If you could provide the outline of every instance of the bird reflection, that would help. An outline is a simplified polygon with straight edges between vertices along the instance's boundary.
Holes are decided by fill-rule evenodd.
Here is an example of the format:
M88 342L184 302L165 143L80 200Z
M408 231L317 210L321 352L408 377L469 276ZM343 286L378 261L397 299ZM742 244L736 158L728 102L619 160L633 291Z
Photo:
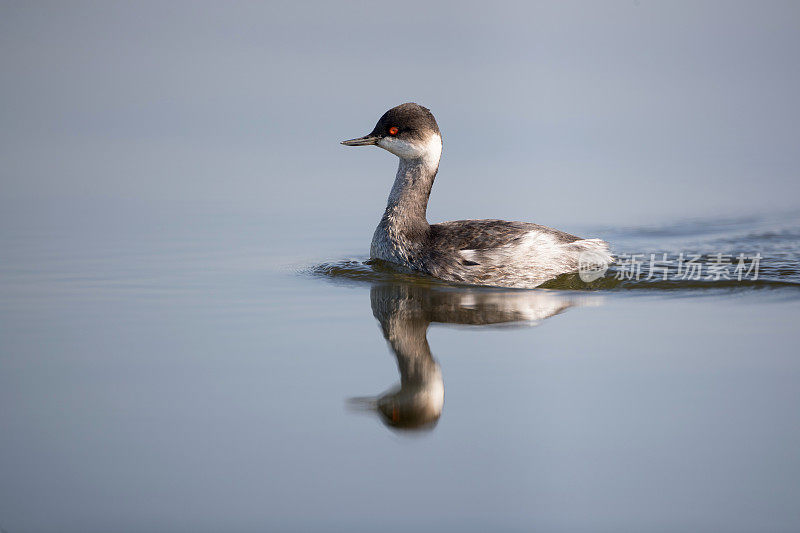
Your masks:
M375 397L353 398L350 403L353 409L377 412L384 423L391 428L399 430L429 430L436 426L442 412L444 401L444 385L441 369L431 352L427 339L427 331L430 323L437 323L479 326L533 325L572 306L601 304L600 297L588 294L571 295L543 290L491 290L476 288L461 288L404 283L381 283L372 285L370 297L373 314L380 323L383 334L396 358L400 377L399 385Z

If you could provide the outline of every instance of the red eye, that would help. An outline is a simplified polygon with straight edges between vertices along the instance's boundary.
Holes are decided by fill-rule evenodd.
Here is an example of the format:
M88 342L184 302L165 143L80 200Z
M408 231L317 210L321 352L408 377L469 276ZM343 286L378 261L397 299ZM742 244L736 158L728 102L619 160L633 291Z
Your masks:
M393 136L397 135L398 131L399 131L397 127L390 127L389 130L389 134Z

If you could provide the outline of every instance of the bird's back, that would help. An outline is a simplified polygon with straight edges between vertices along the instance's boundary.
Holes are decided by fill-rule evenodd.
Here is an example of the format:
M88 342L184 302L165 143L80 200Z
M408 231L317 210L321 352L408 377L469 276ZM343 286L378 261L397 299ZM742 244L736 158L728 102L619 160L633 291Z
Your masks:
M446 280L474 284L526 288L535 287L561 274L577 271L582 253L593 253L597 259L613 262L607 243L598 239L583 239L574 235L545 226L531 223L496 220L462 220L431 225L423 249L423 266L426 273Z

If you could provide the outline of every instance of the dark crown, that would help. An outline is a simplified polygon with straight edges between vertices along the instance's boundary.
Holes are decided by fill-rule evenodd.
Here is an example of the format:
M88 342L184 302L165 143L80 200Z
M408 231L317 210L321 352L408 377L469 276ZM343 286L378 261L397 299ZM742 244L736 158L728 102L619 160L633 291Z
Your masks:
M389 110L380 118L370 135L385 136L390 135L389 128L398 128L396 136L402 138L414 138L422 140L433 133L440 135L438 125L430 110L416 103L404 103Z

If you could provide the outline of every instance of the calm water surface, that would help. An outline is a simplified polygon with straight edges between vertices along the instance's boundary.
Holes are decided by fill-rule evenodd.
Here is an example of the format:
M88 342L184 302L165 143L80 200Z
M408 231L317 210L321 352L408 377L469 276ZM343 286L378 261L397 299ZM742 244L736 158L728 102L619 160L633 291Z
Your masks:
M454 287L364 264L366 243L352 237L331 241L302 221L290 227L266 216L208 212L185 217L117 213L3 225L0 271L0 527L10 531L430 531L797 531L800 527L800 333L800 218L783 215L629 228L588 228L587 233L608 239L617 253L761 253L760 280L748 282L614 281L614 269L588 290L572 290L574 279L549 290L521 291Z

